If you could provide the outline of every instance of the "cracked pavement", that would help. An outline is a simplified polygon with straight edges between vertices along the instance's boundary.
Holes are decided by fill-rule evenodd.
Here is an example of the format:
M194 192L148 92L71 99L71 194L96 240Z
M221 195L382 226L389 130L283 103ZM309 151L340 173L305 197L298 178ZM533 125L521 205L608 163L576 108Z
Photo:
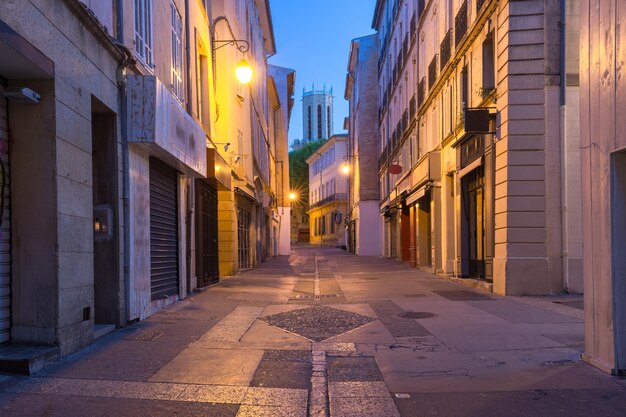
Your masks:
M293 256L274 259L255 270L230 278L159 313L145 321L117 331L31 377L0 375L0 416L163 416L270 417L295 416L300 417L543 416L622 416L626 414L626 382L606 375L580 361L583 344L583 313L580 298L568 296L529 298L490 295L387 259L352 256L336 249L296 247Z

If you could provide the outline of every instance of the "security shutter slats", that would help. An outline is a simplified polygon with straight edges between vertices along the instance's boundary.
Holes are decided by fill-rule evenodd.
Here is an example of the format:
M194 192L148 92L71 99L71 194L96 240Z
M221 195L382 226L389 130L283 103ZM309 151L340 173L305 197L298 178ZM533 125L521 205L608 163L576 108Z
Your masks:
M391 249L391 258L397 258L398 254L397 246L398 246L397 242L398 238L397 227L397 222L395 217L393 217L391 222L390 225L391 233L390 231Z
M178 229L178 220L177 174L175 170L154 158L150 158L150 231L151 253L151 299L156 300L166 296L174 296L178 294L179 290Z
M0 170L0 186L4 186L0 191L0 195L2 195L2 220L0 226L0 343L8 341L10 337L11 313L11 244L10 201L10 181L8 131L7 102L2 95L3 89L0 85L0 157L4 170Z

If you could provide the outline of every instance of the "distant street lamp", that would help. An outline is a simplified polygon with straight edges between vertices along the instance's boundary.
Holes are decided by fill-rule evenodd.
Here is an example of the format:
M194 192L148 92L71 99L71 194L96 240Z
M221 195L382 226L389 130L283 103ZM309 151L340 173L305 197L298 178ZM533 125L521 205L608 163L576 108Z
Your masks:
M292 201L298 200L296 199L298 198L296 193L295 192L291 192L289 195L289 199Z

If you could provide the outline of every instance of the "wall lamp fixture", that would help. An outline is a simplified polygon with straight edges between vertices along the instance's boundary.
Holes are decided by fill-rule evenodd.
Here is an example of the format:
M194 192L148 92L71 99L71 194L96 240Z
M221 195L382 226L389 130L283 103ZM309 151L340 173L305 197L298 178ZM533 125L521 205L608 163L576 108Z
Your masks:
M230 24L226 16L218 16L213 20L211 30L211 38L213 43L213 47L212 49L213 53L222 48L229 45L234 46L242 53L244 54L248 52L250 48L250 43L246 40L240 39L236 39ZM247 84L251 81L253 74L252 68L246 59L244 58L238 62L236 69L236 76L240 83ZM225 21L232 39L228 40L216 40L215 35L216 25L221 21Z

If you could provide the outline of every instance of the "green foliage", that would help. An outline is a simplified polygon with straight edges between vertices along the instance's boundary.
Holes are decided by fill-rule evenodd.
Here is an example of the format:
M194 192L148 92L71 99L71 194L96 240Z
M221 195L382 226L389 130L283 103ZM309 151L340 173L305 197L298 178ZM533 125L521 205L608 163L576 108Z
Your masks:
M327 141L321 140L306 144L302 148L289 152L289 164L290 186L291 190L298 193L300 201L308 201L308 196L309 168L305 160Z

